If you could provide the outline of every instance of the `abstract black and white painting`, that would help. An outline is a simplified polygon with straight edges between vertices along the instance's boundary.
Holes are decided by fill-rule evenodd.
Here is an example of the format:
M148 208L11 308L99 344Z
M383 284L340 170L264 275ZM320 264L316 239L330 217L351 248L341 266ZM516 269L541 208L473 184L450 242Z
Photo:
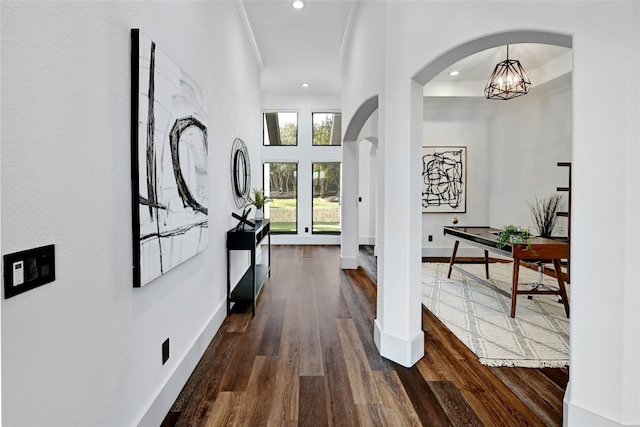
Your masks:
M422 156L422 204L423 212L429 213L436 212L440 213L447 212L461 213L466 212L466 147L424 146Z
M134 254L134 288L143 286L205 249L208 241L208 193L207 189L208 173L207 116L202 93L198 84L157 47L155 43L137 29L132 29L132 104L131 108L132 136L132 190Z

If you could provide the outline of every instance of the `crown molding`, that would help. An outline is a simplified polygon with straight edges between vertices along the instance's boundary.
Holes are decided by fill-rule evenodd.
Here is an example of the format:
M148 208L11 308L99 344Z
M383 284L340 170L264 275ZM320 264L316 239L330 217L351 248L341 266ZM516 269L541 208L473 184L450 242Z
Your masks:
M353 24L354 18L358 8L359 4L359 0L353 0L351 6L351 7L345 28L341 45L339 51L338 56L340 60L342 60L347 45L350 38L350 35Z
M246 34L255 56L258 65L261 71L264 69L264 64L255 38L247 15L244 5L242 0L235 0L235 3Z

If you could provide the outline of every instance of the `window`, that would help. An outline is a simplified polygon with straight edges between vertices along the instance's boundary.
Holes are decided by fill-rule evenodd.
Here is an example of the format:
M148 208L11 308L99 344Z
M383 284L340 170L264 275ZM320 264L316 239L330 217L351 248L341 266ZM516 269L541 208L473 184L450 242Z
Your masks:
M314 112L312 115L313 130L312 143L315 146L341 146L341 113L328 113Z
M271 222L271 232L280 234L289 233L293 234L297 233L297 163L291 162L265 162L264 170L265 195L272 200L265 206L265 217L270 218Z
M297 130L298 126L297 121L297 112L265 112L263 115L263 145L268 146L297 146Z
M312 230L314 234L320 233L331 234L339 234L341 230L340 221L340 204L341 162L319 162L313 163L312 188Z

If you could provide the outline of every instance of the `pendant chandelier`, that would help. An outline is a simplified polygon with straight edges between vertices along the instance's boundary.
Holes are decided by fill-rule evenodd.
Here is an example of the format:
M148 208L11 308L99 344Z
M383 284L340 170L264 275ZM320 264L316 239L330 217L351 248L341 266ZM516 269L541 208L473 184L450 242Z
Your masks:
M497 64L484 90L487 99L495 99L508 100L528 93L531 83L526 73L518 60L509 59L509 47L507 44L507 59Z

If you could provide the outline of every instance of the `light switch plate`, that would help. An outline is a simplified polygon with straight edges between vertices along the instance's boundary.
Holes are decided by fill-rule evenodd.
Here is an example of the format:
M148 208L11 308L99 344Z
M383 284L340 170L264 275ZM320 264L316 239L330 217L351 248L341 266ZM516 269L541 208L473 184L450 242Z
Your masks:
M51 282L55 280L55 245L48 245L42 247L31 249L10 254L4 255L3 259L4 275L4 298L6 299Z

